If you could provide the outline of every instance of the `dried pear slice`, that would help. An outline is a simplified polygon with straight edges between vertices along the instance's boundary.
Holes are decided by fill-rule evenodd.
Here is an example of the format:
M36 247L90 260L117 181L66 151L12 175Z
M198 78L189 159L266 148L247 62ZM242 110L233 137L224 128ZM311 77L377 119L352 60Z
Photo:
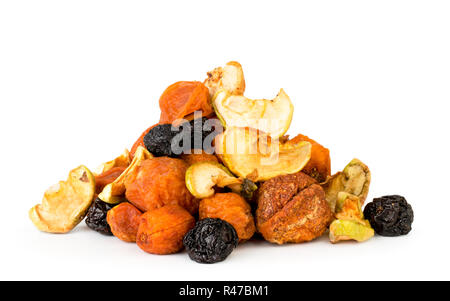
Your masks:
M209 89L210 98L212 99L216 92L223 89L227 91L233 95L243 95L245 88L245 81L242 67L239 62L232 61L227 63L224 67L218 67L211 71L207 73L208 78L204 82L205 86Z
M52 233L66 233L73 229L77 224L81 222L84 217L94 198L95 192L95 177L88 168L84 166L80 166L70 172L68 178L65 182L61 181L57 184L51 187L46 191L42 200L42 204L38 204L31 208L29 212L29 217L37 228L42 231Z
M222 123L224 127L248 127L256 129L266 133L273 138L278 138L282 136L286 133L290 126L292 119L294 107L288 95L281 88L279 92L273 100L261 99L250 99L240 95L233 95L225 90L221 90L215 94L212 104L217 116Z
M97 167L93 173L93 174L97 176L112 169L112 168L119 167L125 167L129 166L132 160L130 153L126 148L125 151L118 157L110 161L104 163Z
M360 221L364 219L364 218L361 206L360 198L354 195L344 192L339 192L337 198L336 206L335 210L337 219L350 220Z
M98 196L101 200L107 203L114 204L120 203L123 199L123 195L125 192L125 186L124 182L127 175L134 171L141 162L147 159L153 158L153 156L145 147L139 146L136 151L133 159L129 165L119 177L113 182L105 186L102 192Z
M271 137L259 131L248 128L230 127L224 132L217 136L215 141L216 153L221 159L225 166L234 174L242 178L248 178L254 182L264 181L277 176L299 172L308 162L311 155L311 144L305 141L301 141L296 143L289 142L281 143L276 140L272 141Z
M329 237L331 242L334 243L345 240L355 240L359 242L362 242L367 240L374 236L374 230L370 226L370 224L366 221L362 223L360 222L349 220L336 220L331 223L329 231Z
M215 162L199 162L190 166L186 172L186 186L193 196L200 199L206 198L214 195L215 191L213 187L216 186L223 187L231 185L241 185L244 180L234 177L232 174L225 166Z
M338 197L338 193L342 191L355 195L359 198L362 205L367 197L371 180L371 174L369 168L364 163L357 159L353 159L344 169L342 172L339 172L332 176L320 185L324 188L326 194L326 198L333 212L335 211L336 202Z

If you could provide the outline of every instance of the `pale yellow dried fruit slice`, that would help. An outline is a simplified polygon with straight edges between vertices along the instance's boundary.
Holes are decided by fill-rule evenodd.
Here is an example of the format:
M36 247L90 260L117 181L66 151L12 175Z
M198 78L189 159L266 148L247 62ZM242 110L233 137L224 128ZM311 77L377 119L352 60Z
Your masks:
M210 99L220 90L224 90L233 95L243 95L245 88L245 81L242 67L239 62L232 61L227 63L224 67L218 67L211 71L207 73L208 77L204 82L205 86L209 89Z
M126 148L125 151L118 157L110 161L104 163L99 166L94 170L93 174L95 175L99 175L113 168L118 167L125 167L129 166L132 160L132 158L130 153Z
M200 199L207 198L215 194L214 186L223 187L235 184L241 185L244 180L234 177L232 174L226 167L221 164L214 162L199 162L190 166L186 172L186 186L193 196Z
M331 242L335 243L339 241L350 240L355 240L359 242L362 242L367 240L374 236L374 231L370 226L368 221L359 222L351 220L336 220L331 223L329 230L329 237Z
M114 204L120 203L123 199L123 196L125 192L125 180L128 174L132 173L139 165L144 160L153 158L153 156L145 147L139 146L136 151L133 159L129 165L119 177L113 182L105 186L102 192L98 196L101 200L107 203Z
M273 100L263 99L250 99L240 95L233 95L225 90L218 91L212 100L212 104L217 116L224 127L247 127L256 129L266 133L273 138L278 138L282 136L286 133L290 126L292 119L294 107L288 95L282 88Z
M41 231L53 233L65 233L71 230L83 219L95 196L95 177L88 168L84 166L80 166L70 172L67 181L62 181L48 189L45 193L41 204L36 205L30 209L29 216L36 227Z
M354 195L342 191L338 193L335 211L336 211L336 218L339 219L351 220L360 221L364 218L361 206L360 198Z
M231 127L216 137L215 143L216 153L221 159L225 166L235 175L242 178L248 178L254 182L267 180L276 176L295 173L300 171L309 161L311 154L311 143L304 141L293 143L289 141L282 143L272 139L266 134L256 130L248 128Z
M353 159L344 169L342 172L339 172L332 176L325 182L321 184L325 191L327 200L334 213L339 191L340 192L345 192L357 196L360 200L362 206L368 194L371 180L371 174L369 168L364 163L357 159Z

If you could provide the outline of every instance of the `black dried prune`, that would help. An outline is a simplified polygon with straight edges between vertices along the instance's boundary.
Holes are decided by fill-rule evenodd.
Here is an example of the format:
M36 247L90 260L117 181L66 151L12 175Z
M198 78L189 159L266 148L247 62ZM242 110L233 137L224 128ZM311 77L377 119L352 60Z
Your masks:
M364 210L364 216L370 223L377 234L384 236L395 236L406 235L411 231L411 227L414 217L413 211L411 205L407 203L406 199L404 197L397 195L390 195L379 198L375 198L372 202L367 204Z
M204 151L211 152L212 148L211 143L216 134L220 132L219 124L217 119L209 119L204 117L183 123L179 126L174 127L170 124L161 124L154 127L143 137L144 144L148 151L157 157L162 156L176 157L184 153L190 153L190 149L203 149Z
M89 228L102 234L107 235L113 235L109 226L106 219L108 210L112 209L115 205L104 202L100 199L96 198L93 203L89 209L87 213L85 222Z
M226 221L216 218L207 218L197 222L194 228L189 231L185 236L183 240L183 243L191 259L199 263L215 263L225 260L237 246L239 241L235 228Z
M176 131L173 131L171 124L161 124L154 127L144 136L143 141L145 146L150 153L157 157L162 156L166 156L173 157L176 155L172 151L171 143L173 138L177 133Z

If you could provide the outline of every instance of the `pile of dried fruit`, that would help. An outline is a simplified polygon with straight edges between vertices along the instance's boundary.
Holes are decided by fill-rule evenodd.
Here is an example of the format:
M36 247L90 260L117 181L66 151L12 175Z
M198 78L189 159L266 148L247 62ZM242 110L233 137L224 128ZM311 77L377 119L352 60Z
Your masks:
M362 210L364 202L368 195L371 176L369 168L359 160L353 159L342 171L332 175L329 150L307 136L299 135L291 139L285 135L291 123L294 107L289 97L282 88L273 100L251 99L244 97L245 82L241 64L231 61L224 67L219 67L208 73L208 77L204 82L192 81L178 82L166 88L159 101L161 113L159 122L145 130L132 147L117 158L103 164L93 173L83 165L71 171L67 180L49 188L45 193L42 202L31 209L28 215L39 230L52 233L67 233L85 218L89 228L102 234L115 236L124 242L134 242L144 251L154 254L171 254L186 249L191 259L201 263L214 263L224 260L240 244L251 239L258 233L267 241L278 244L308 242L328 232L330 241L334 243L345 240L365 241L377 234L385 236L397 236L409 233L413 219L413 210L403 197L395 195L376 198Z

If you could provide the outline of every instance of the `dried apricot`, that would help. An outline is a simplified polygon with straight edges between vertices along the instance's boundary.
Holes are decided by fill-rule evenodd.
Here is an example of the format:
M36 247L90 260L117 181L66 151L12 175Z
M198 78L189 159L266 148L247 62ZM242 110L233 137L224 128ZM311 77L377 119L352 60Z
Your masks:
M96 193L98 194L103 190L105 186L113 182L120 176L127 167L125 166L118 166L110 169L100 174L95 176L96 186Z
M234 227L238 235L240 243L252 237L256 230L254 219L251 213L251 207L242 197L235 193L217 193L212 197L203 199L200 203L199 210L199 219L210 218L218 218L226 221Z
M180 159L164 157L158 157L143 161L133 172L128 175L125 181L126 197L131 203L144 212L162 207L169 204L174 204L179 205L187 210L192 214L196 213L198 209L198 201L194 198L186 187L185 182L185 174L188 166Z
M192 152L194 153L190 154L182 154L180 157L183 161L187 163L188 166L195 164L193 163L204 162L214 162L218 163L218 159L215 155L206 153L205 151L201 150L200 149L201 153L197 154L198 150L193 150Z
M179 251L183 248L183 238L188 231L194 227L195 223L194 217L181 207L177 205L168 205L164 207L144 213L141 218L136 241L139 247L146 252L154 254L158 254L162 255L175 253Z
M302 170L302 172L310 176L316 180L320 183L325 181L331 174L331 161L328 149L324 147L315 141L306 136L300 134L290 140L293 144L301 141L305 141L310 142L312 146L311 153L311 157L309 161L306 166Z
M118 205L111 209L107 213L107 221L109 225L114 236L125 242L135 242L138 229L142 212L128 202L125 202Z
M195 81L181 81L173 84L166 89L161 96L159 102L161 112L160 119L160 123L171 123L176 120L183 118L192 113L201 110L204 117L212 113L213 109L209 101L209 90L203 83Z

